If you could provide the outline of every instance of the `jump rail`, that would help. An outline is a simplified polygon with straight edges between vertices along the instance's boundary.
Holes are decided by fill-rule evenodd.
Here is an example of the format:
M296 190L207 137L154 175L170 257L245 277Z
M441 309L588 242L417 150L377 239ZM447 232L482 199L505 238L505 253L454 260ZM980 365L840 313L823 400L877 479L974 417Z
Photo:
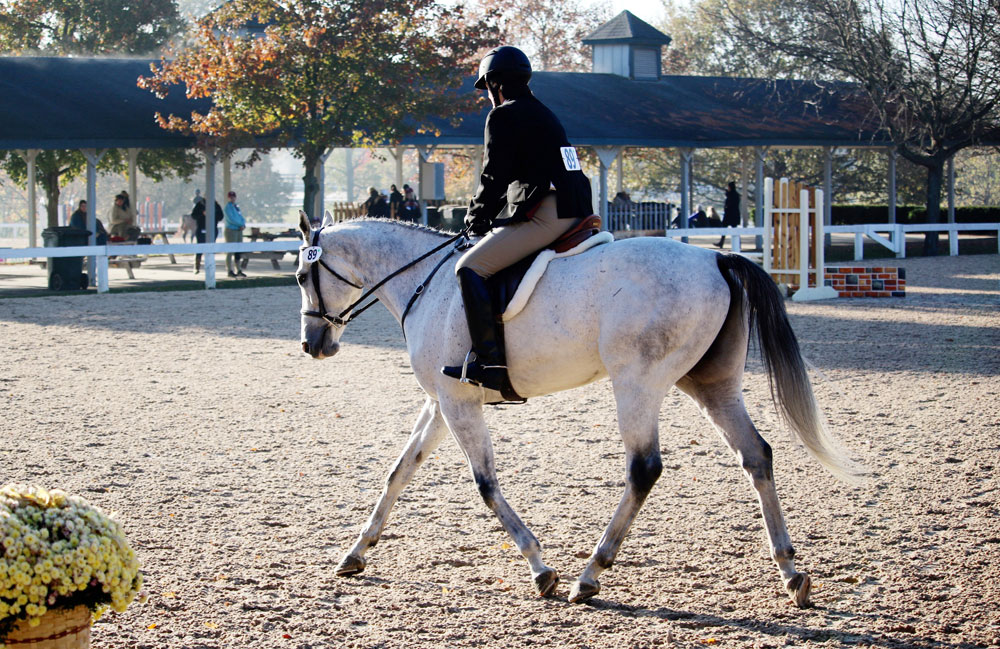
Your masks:
M108 292L108 256L137 255L201 254L276 251L297 251L302 243L297 240L284 240L284 241L228 243L180 244L117 245L62 247L11 248L0 249L0 258L7 259L27 258L94 257L98 292L103 293ZM205 288L215 288L214 264L205 263ZM215 257L207 257L206 262L211 259Z
M949 246L949 255L958 256L958 233L974 231L996 231L998 240L998 253L1000 253L1000 223L926 224L891 224L887 223L843 226L825 226L825 233L854 234L854 260L863 260L863 245L865 236L892 251L897 258L905 258L905 235L910 233L933 232L948 232ZM732 237L729 246L732 251L740 252L739 236L763 236L765 229L758 227L743 227L721 228L668 229L665 236L677 239L698 236L723 236Z
M958 233L973 231L996 231L998 240L998 253L1000 253L1000 223L979 223L915 224L892 224L888 223L848 226L827 226L826 233L854 233L854 260L863 259L863 241L865 236L893 252L897 258L905 258L905 234L927 232L944 232L948 234L950 256L958 256Z

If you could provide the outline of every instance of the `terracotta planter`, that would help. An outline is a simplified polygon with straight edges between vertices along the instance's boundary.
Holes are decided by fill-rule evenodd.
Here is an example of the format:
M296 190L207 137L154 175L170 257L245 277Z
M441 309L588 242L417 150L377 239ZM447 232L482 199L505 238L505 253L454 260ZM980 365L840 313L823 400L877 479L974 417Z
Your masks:
M70 609L59 609L51 610L44 615L39 626L31 627L22 619L4 640L8 649L89 649L90 645L91 613L85 605Z

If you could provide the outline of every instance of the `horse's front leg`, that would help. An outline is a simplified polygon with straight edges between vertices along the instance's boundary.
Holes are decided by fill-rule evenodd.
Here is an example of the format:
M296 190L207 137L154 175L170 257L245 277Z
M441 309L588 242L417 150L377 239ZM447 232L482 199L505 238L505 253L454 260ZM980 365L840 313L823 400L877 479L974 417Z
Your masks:
M336 569L337 576L346 576L360 573L366 566L364 555L367 550L377 544L389 514L399 495L410 481L419 466L440 443L447 429L438 404L435 400L428 398L414 426L412 434L387 478L379 500L350 552L342 559Z
M625 448L626 458L626 483L623 495L603 535L595 547L584 571L571 588L569 602L583 602L595 596L601 589L597 577L611 566L631 525L662 469L658 438L658 414L662 397L646 392L635 383L624 386L617 382L614 386L618 413L618 421Z
M537 592L541 596L547 596L553 593L558 582L558 574L542 562L539 542L503 497L497 479L492 443L480 403L464 401L446 403L442 401L442 406L447 423L466 457L481 496L488 507L492 510L523 556L528 561Z

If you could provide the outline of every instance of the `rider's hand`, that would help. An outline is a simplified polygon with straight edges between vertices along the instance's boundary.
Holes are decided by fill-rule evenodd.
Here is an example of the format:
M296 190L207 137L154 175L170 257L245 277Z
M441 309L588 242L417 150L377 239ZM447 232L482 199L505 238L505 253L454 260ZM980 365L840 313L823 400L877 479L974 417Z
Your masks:
M465 225L471 233L477 236L484 236L491 228L490 223L486 220L480 217L474 217L470 215L467 215L464 220Z

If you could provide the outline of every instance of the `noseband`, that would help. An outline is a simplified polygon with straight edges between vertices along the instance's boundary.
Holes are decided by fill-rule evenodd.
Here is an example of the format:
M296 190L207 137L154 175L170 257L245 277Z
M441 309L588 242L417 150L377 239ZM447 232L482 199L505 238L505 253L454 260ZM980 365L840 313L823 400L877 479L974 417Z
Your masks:
M301 315L323 319L332 326L343 327L380 300L377 297L356 311L352 313L353 309L363 302L382 286L396 276L456 241L467 237L467 233L464 229L461 233L395 271L391 273L364 293L355 301L335 316L328 313L323 300L319 278L319 264L337 279L355 288L362 289L363 285L358 285L340 274L323 261L321 256L313 263L309 271L315 288L319 309L315 311L311 310L300 310ZM319 238L322 228L313 232L312 247L319 247ZM419 286L414 297L407 306L407 312L416 297L422 293L428 277L425 283ZM304 282L305 274L296 274L300 284ZM345 320L344 315L351 313Z

